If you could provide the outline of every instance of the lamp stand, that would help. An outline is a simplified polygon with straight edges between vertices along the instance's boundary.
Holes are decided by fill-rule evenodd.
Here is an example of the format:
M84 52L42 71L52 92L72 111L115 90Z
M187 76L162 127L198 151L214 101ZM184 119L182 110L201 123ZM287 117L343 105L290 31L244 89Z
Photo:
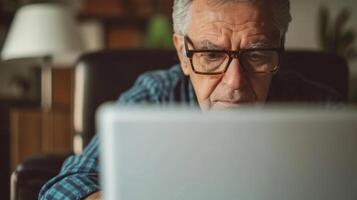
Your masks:
M52 107L52 58L51 56L47 56L43 58L43 65L41 69L41 106L44 111L50 111Z

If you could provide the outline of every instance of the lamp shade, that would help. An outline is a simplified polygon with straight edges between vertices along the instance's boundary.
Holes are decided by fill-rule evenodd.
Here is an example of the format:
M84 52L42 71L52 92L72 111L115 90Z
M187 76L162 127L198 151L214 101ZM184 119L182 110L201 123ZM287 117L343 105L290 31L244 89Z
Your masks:
M82 41L75 21L74 14L71 10L61 4L49 3L43 3L39 4L32 4L24 6L17 11L10 29L7 36L1 55L2 59L6 60L24 58L32 58L50 56L56 60L62 57L77 55L82 51Z

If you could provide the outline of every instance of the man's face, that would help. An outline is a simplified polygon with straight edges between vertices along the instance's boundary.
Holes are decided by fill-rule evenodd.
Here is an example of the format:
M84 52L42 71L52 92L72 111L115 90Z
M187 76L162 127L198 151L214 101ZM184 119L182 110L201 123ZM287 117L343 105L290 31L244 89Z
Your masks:
M214 49L237 50L245 48L274 47L280 47L279 31L272 24L270 16L272 15L270 10L269 5L256 5L249 3L228 3L222 4L206 3L214 1L200 0L196 0L192 2L191 11L191 20L188 25L187 32L187 36L191 39L193 44L196 49ZM196 74L192 69L189 59L184 54L184 45L182 35L174 34L174 43L178 53L183 71L190 78L197 96L198 102L202 110L232 108L237 107L243 103L262 103L266 100L271 82L272 74L256 74L243 72L238 59L233 59L225 73L221 75L204 75ZM192 50L192 45L189 46Z

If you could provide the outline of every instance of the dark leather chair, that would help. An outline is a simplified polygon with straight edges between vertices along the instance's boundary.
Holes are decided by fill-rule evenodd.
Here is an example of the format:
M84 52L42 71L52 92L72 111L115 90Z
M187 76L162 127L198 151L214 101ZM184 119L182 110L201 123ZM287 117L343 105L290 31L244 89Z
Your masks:
M107 50L84 55L80 58L76 66L75 73L75 93L74 114L81 123L75 122L76 133L82 135L84 145L88 144L91 138L95 133L95 124L94 115L98 106L105 101L111 101L117 99L120 93L126 90L131 86L138 75L145 71L154 69L167 68L178 62L175 51L143 50ZM348 85L348 68L345 60L335 55L317 52L299 51L290 51L283 54L281 72L291 70L300 73L307 78L329 86L333 88L340 93L343 99L347 101ZM12 192L12 197L17 200L30 199L35 199L41 187L49 178L54 176L58 173L62 163L64 160L64 156L38 157L28 160L17 167L16 171L13 173Z
M75 133L82 135L84 147L88 144L90 140L95 133L95 121L94 117L97 107L105 101L115 101L121 93L131 87L138 75L148 70L163 69L171 67L174 64L178 63L178 60L175 51L161 50L106 50L85 55L80 58L76 66L75 73L76 78L74 110L74 116L81 121L79 125L75 120ZM84 91L79 94L78 91ZM77 82L82 79L81 83Z

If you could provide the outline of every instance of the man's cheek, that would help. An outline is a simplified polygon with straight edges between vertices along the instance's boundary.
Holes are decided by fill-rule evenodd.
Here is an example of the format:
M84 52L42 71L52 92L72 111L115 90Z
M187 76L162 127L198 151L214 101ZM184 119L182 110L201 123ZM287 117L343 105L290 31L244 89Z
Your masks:
M199 103L201 107L210 107L211 103L210 101L210 97L219 83L219 79L216 78L211 76L207 76L197 75L199 76L191 77L191 80L196 93Z
M196 83L197 84L192 84L194 85L194 89L197 97L197 100L201 109L204 110L208 110L210 107L210 101L209 96L210 98L210 92L203 87L203 85Z
M201 96L204 98L209 98L214 91L217 87L219 83L219 79L216 78L216 79L211 76L206 76L208 77L203 78L200 80L198 80L197 84L198 84L200 88L200 92L203 94Z
M210 88L206 87L208 86L201 83L198 83L195 90L196 92L197 97L200 103L204 102L207 103L209 102L209 100L211 93L212 93Z
M251 81L252 85L254 91L257 96L257 100L260 101L265 101L269 91L271 80L271 76L263 75L257 75L259 76L252 77Z

